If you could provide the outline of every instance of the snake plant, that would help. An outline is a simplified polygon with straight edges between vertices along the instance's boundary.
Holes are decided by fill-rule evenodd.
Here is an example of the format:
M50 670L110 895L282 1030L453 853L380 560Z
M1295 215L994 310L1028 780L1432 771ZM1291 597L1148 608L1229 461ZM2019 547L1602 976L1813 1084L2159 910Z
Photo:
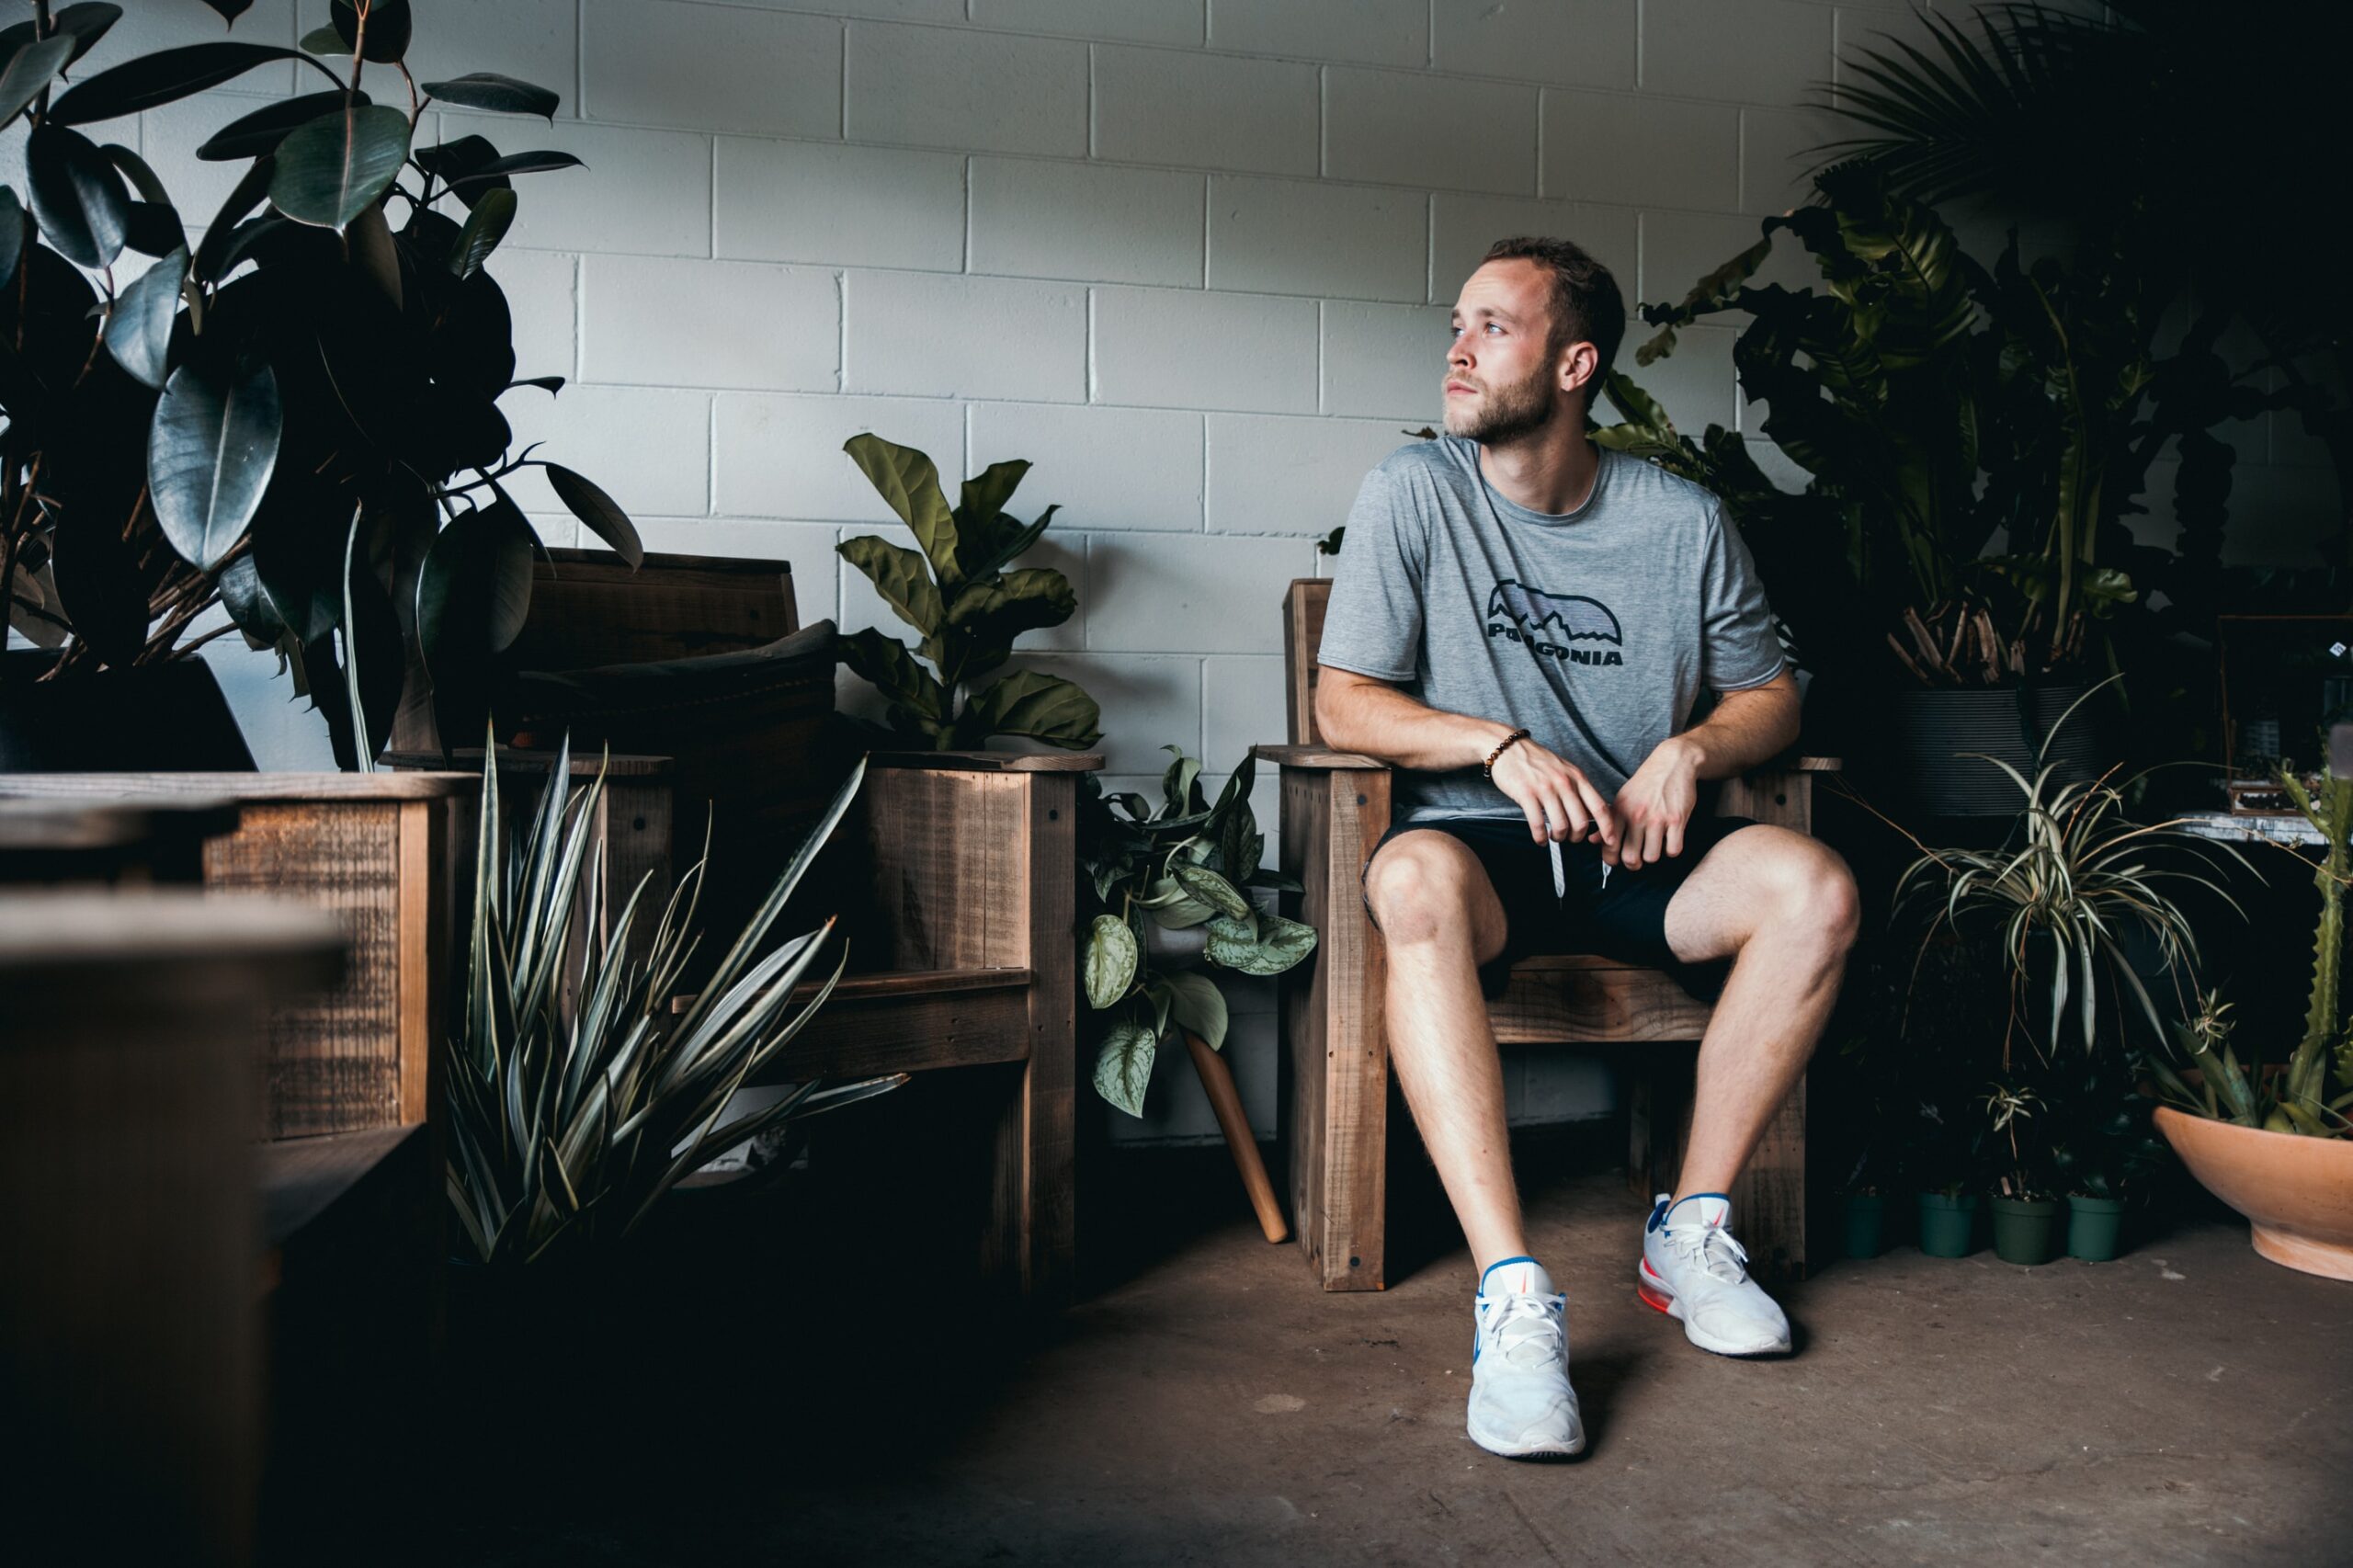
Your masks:
M671 892L643 961L631 958L631 936L650 907L650 872L612 915L599 810L604 774L567 796L569 742L557 753L549 788L513 844L503 817L494 757L485 759L464 1012L447 1055L451 1146L447 1189L467 1244L483 1263L530 1263L555 1250L629 1236L679 1179L730 1150L788 1121L869 1098L905 1082L904 1074L834 1086L803 1082L771 1107L722 1121L736 1090L758 1078L826 1001L847 959L838 959L813 997L796 1008L793 992L826 947L834 922L758 956L771 927L862 783L863 765L849 778L689 1006L674 1016L671 998L701 936L693 929L709 850Z

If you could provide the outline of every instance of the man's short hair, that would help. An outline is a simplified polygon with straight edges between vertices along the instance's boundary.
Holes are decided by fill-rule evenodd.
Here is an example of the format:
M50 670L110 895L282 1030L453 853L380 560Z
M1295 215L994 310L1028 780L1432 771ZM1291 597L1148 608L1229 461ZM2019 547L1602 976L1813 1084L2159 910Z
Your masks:
M1529 259L1551 272L1550 307L1551 327L1547 341L1547 356L1554 359L1570 342L1586 341L1594 344L1598 358L1597 369L1586 392L1590 407L1622 341L1626 324L1625 304L1612 273L1580 245L1561 238L1521 236L1495 241L1483 259L1483 264L1507 259Z

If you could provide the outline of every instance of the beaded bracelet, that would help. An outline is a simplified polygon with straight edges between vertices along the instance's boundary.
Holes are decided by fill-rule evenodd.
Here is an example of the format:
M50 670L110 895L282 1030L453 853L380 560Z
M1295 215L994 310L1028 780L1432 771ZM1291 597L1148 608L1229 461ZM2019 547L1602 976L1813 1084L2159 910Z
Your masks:
M1516 730L1508 735L1488 755L1483 765L1484 776L1492 782L1493 767L1505 751L1517 743L1530 736L1530 731L1524 727Z

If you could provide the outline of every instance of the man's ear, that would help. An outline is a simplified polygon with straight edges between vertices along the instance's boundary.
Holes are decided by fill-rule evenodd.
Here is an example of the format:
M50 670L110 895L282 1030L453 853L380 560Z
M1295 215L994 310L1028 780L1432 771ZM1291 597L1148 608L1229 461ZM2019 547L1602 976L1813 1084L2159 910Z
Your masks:
M1563 355L1559 370L1559 391L1569 392L1584 389L1597 391L1598 355L1595 346L1589 342L1578 341L1568 346Z

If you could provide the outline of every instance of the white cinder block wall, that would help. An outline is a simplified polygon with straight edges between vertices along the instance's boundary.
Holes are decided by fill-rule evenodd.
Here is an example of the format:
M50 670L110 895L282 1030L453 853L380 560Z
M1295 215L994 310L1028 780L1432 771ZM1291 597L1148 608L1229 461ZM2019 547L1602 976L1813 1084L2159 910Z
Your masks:
M1836 133L1801 106L1844 43L1920 28L1904 5L1764 0L417 0L417 78L496 69L560 91L558 121L442 113L426 130L577 153L588 168L520 179L521 216L492 267L512 297L522 370L573 378L558 401L526 389L506 400L517 434L608 485L658 549L783 556L794 562L803 618L896 626L833 547L847 535L895 526L838 448L865 428L928 450L950 478L1015 455L1036 463L1016 510L1063 505L1050 540L1030 558L1071 575L1081 611L1033 644L1102 701L1112 783L1150 790L1171 741L1222 768L1283 729L1278 607L1286 581L1324 569L1313 541L1340 521L1364 470L1437 415L1448 302L1489 241L1510 233L1562 233L1589 246L1640 300L1674 298L1792 200L1801 151ZM2302 553L2302 520L2331 512L2336 487L2322 453L2285 422L2238 428L2241 535ZM238 169L192 157L208 132L301 80L290 63L143 116L135 137L193 222L210 213ZM1644 381L1687 428L1742 422L1726 327L1699 327ZM276 760L315 766L324 745L258 656L213 645ZM1571 1054L1509 1062L1513 1111L1525 1120L1606 1114L1607 1077ZM1236 984L1233 1057L1257 1128L1274 1131L1272 984ZM199 0L140 0L97 60L222 35ZM1142 1128L1120 1117L1123 1137L1214 1137L1182 1051L1171 1053ZM326 0L257 0L231 37L290 43L326 18ZM551 543L576 534L542 485L521 494Z

